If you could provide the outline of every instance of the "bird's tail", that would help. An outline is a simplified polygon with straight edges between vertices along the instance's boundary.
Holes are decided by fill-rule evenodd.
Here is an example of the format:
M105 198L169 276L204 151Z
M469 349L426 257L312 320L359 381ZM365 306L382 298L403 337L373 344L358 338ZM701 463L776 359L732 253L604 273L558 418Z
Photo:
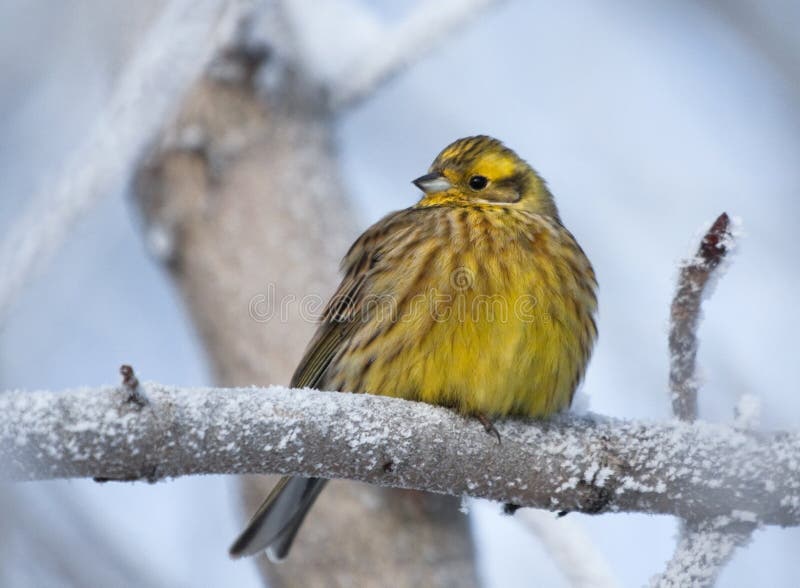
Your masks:
M319 478L283 477L275 487L255 514L245 529L236 540L229 550L231 557L239 557L253 555L266 549L268 557L274 562L280 561L286 557L299 528L308 512L327 481Z

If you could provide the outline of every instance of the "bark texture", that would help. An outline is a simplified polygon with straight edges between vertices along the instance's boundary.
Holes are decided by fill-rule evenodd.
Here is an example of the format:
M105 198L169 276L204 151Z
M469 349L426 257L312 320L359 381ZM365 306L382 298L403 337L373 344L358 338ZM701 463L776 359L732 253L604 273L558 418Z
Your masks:
M157 479L194 474L245 474L270 472L357 480L379 485L429 491L459 497L466 495L551 510L589 513L626 512L676 515L688 520L714 520L714 528L753 524L792 526L800 524L800 432L759 434L724 425L677 422L652 423L567 414L548 420L506 420L495 423L503 443L486 434L481 425L442 407L381 396L280 388L188 389L145 383L137 398L125 387L49 392L10 392L0 396L0 478L18 480L90 476L114 480ZM366 537L385 546L385 537L372 530L389 528L381 517L391 512L396 521L413 520L417 509L391 499L392 509L357 491L356 496L368 515ZM412 531L393 529L390 557L426 556L414 565L423 567L438 553L423 551L418 546L396 547L404 541L418 542L443 536L415 525ZM351 551L350 535L361 537L362 526L335 528L326 538L335 540L341 549L331 552L331 564L336 566L342 553L351 553L374 570L385 570L382 562ZM437 578L417 570L410 571L418 578ZM340 511L351 508L347 503L339 503Z

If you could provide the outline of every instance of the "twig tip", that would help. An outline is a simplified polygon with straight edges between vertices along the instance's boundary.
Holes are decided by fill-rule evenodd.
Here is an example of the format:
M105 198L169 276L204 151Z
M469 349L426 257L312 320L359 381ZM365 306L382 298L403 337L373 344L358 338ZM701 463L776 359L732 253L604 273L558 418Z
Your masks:
M730 226L730 217L725 211L717 217L717 218L706 233L701 242L699 254L704 261L711 263L718 263L727 252L729 241L731 237Z
M148 402L146 397L140 388L138 380L132 367L128 364L124 364L118 369L123 378L122 385L128 392L127 402L131 402L136 404L140 407L145 406Z

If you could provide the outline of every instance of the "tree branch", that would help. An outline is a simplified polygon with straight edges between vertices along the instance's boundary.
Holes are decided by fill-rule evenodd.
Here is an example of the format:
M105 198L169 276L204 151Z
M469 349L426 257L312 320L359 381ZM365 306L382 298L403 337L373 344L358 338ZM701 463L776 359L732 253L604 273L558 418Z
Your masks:
M698 523L685 523L675 553L662 574L653 580L652 585L661 588L675 588L712 586L724 566L731 558L736 548L744 545L750 540L754 524L742 519L741 512L739 521L726 517L718 517L713 520L705 520ZM744 519L748 518L745 512Z
M368 97L381 85L427 53L451 33L465 25L469 20L477 17L486 9L498 3L498 0L447 0L438 2L420 2L405 19L396 26L382 34L373 47L365 47L360 53L361 57L343 74L331 89L330 95L332 107L336 110L348 108Z
M678 287L671 306L669 345L671 360L669 381L672 394L672 402L674 415L683 420L691 421L697 418L697 398L698 384L696 376L696 360L698 341L696 333L699 321L701 303L705 292L713 273L725 256L730 245L732 237L729 229L730 219L726 213L722 213L708 230L701 242L695 257L686 260L682 263L678 280Z
M4 319L22 288L56 250L75 222L98 201L124 184L147 141L151 140L167 114L176 107L179 99L200 73L220 42L227 38L236 15L234 9L225 11L226 5L237 3L223 0L171 0L143 41L142 46L121 76L105 108L88 132L84 144L78 148L54 184L45 186L31 201L0 245L0 324Z
M724 258L732 244L729 216L723 212L706 232L695 256L682 264L676 293L672 303L669 345L671 358L670 377L673 411L676 417L684 421L694 421L698 416L697 394L699 388L696 373L696 358L698 347L697 329L699 322L701 304L715 270ZM713 519L685 518L681 523L680 539L675 551L664 572L653 579L653 585L662 588L671 588L679 586L711 586L737 547L746 543L757 526L756 520L732 520L727 517L717 517Z
M147 406L130 401L127 388L82 389L59 392L11 392L0 395L0 480L27 480L80 477L116 480L158 479L195 474L277 473L358 480L379 485L416 489L457 496L467 495L557 511L667 513L697 521L718 516L785 526L800 525L800 433L755 434L711 423L654 423L565 415L546 421L509 420L496 423L504 442L497 444L474 422L447 409L386 397L270 387L265 389L182 389L155 384L141 385Z

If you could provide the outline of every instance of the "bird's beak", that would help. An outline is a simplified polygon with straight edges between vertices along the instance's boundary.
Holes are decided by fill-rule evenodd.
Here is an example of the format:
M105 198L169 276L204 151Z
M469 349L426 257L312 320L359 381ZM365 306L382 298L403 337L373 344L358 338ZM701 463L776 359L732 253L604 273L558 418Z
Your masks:
M412 183L427 194L431 194L447 190L453 186L444 175L438 172L434 172L422 176L414 180Z

